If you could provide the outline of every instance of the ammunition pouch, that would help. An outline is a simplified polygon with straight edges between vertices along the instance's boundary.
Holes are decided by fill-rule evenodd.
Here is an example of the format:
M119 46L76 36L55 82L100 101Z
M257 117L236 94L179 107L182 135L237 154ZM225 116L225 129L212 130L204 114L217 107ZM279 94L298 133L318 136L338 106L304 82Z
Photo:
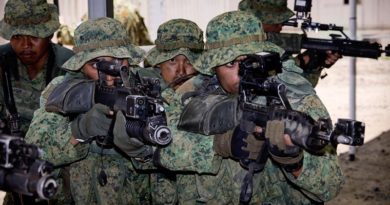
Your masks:
M68 80L63 82L55 87L49 96L46 103L45 107L46 111L60 113L65 115L82 113L87 111L91 109L94 103L94 99L95 89L96 86L95 81L91 80L79 79Z
M191 100L184 108L179 121L178 125L178 129L192 132L206 135L221 134L226 132L232 129L239 124L240 114L241 113L238 108L238 99L237 97L222 95L214 95L202 95L194 97Z

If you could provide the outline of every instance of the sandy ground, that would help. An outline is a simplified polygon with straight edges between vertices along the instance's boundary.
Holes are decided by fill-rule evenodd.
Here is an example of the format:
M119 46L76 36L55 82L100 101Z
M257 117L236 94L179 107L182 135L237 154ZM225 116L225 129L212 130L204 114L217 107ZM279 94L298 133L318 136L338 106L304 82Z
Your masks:
M356 94L356 120L362 121L366 123L365 144L357 149L356 156L356 161L349 161L348 147L346 146L339 146L338 151L340 155L339 160L346 179L346 183L338 196L335 199L325 204L330 205L390 205L390 199L390 122L390 57L383 57L378 60L366 59L357 59L357 74L356 79L357 83ZM349 118L350 109L349 102L349 58L343 58L327 72L329 76L321 80L316 90L318 94L328 109L334 122L339 118Z
M378 60L366 59L361 58L357 60L357 74L356 78L357 82L356 96L356 120L362 121L366 123L365 145L357 149L356 157L356 161L352 162L348 161L348 146L339 146L338 151L340 155L340 164L346 176L346 183L338 197L325 204L330 205L361 205L365 204L370 205L390 205L390 160L389 156L390 150L390 120L390 57L383 57ZM337 62L331 69L327 70L328 76L320 81L316 89L318 94L327 108L333 121L336 122L338 118L350 118L349 112L349 58L345 57ZM3 192L0 192L0 205L2 202L2 198Z
M327 205L390 205L390 179L389 175L390 171L390 130L383 133L378 137L362 146L357 153L355 161L351 162L348 157L348 153L341 154L339 159L340 161L341 167L344 173L346 182L343 187L343 188L337 197L326 204Z
M390 128L389 118L390 114L390 57L382 57L378 60L358 58L357 60L356 73L356 120L365 122L366 127L365 138L366 143ZM338 118L350 118L350 96L349 57L344 57L337 62L332 68L325 71L329 75L321 80L316 88L318 94L327 108L333 121L336 122ZM349 150L347 146L339 146L338 151L342 153Z

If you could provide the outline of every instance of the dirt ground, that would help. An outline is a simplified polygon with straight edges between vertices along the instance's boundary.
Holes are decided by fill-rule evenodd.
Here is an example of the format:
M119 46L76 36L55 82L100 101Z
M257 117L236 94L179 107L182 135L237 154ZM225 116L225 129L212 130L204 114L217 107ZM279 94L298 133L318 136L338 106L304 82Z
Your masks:
M373 140L360 147L356 155L355 161L349 161L349 154L347 153L341 154L339 159L340 161L341 167L344 173L346 182L343 187L339 195L334 199L325 205L390 205L390 156L390 130L383 133Z
M356 120L365 122L366 127L365 138L365 144L357 149L356 156L356 161L349 161L348 146L340 145L338 149L340 164L346 178L346 182L338 196L333 200L325 204L328 205L390 205L390 105L390 57L383 57L378 60L360 58L357 60L356 73ZM336 122L338 118L350 118L349 87L349 64L350 60L346 57L337 62L331 69L327 70L328 76L320 81L316 89L318 94L327 108L333 121Z

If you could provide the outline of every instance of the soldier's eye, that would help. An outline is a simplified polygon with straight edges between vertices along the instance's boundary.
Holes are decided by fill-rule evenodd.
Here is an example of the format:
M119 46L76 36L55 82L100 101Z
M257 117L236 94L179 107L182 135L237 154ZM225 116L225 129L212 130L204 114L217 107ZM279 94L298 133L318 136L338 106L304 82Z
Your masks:
M235 66L236 63L239 63L235 60L230 62L226 64L225 65L225 66L230 68Z
M21 37L21 35L14 35L10 38L13 39L20 39Z

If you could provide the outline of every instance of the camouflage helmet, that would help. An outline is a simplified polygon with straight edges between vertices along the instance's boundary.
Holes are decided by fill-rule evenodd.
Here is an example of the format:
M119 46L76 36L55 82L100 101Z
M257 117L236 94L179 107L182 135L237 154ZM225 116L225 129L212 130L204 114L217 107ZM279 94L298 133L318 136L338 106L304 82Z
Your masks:
M157 38L155 41L155 47L151 49L147 55L146 60L151 66L155 66L161 63L173 58L178 55L183 55L187 57L192 64L199 56L203 50L204 46L203 35L203 31L199 28L197 24L189 20L183 19L174 19L166 22L159 26L157 33Z
M287 0L242 0L239 4L239 10L244 11L252 12L257 17L264 23L269 24L279 24L284 22L294 15L294 12L290 10L287 6Z
M75 70L80 70L85 63L95 58L102 56L108 56L118 58L128 58L130 65L135 65L141 62L143 59L144 52L136 46L132 45L125 29L119 21L111 18L104 17L96 19L85 21L76 28L74 39L75 45L73 48L75 55L65 62L62 67L68 70L77 71Z
M281 54L285 51L271 42L266 41L266 37L261 24L257 18L248 12L238 11L230 11L232 12L227 12L215 17L208 23L206 33L206 41L205 50L201 56L196 62L194 66L201 72L205 74L213 74L213 68L225 64L234 60L238 57L244 55L257 53L266 51L271 52L277 52Z
M0 35L5 39L10 40L12 36L17 35L28 35L40 38L44 38L48 37L54 33L60 26L57 8L54 4L50 4L46 3L46 0L8 0L5 6L5 11L4 18L0 22Z

